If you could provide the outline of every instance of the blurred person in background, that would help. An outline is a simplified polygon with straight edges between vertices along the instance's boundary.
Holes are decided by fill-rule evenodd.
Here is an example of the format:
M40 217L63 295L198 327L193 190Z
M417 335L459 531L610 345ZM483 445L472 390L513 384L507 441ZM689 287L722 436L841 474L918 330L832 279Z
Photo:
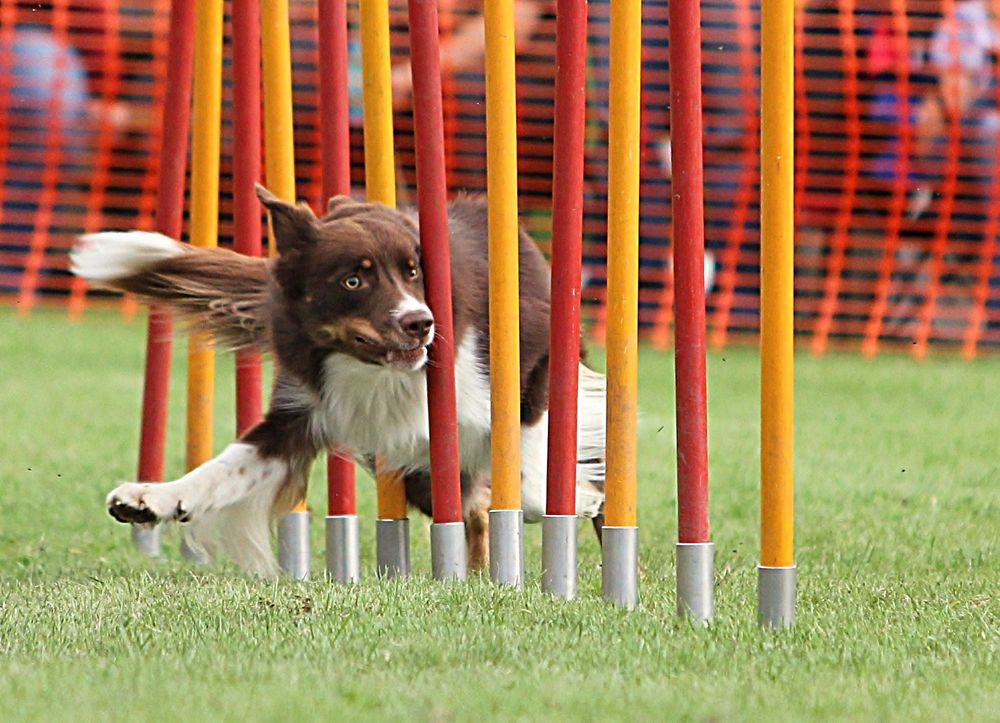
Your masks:
M142 143L152 117L151 109L101 96L101 82L110 70L108 32L120 32L110 13L118 11L102 0L74 0L62 5L14 0L3 0L3 24L0 31L0 206L0 291L14 291L28 262L29 248L41 238L43 252L50 234L70 238L83 212L93 181L98 136L102 132L121 143L127 131L138 130L141 138L131 142ZM42 256L37 271L40 275L65 274L56 257ZM52 211L55 202L42 191L47 188L57 194L59 211ZM149 65L151 54L144 59L138 56L131 62ZM129 209L118 207L115 213L128 216ZM43 213L43 203L52 213Z
M997 179L997 152L1000 117L997 102L997 54L1000 49L1000 28L990 6L983 0L961 0L954 4L953 12L939 19L927 44L926 69L933 82L916 109L914 149L914 178L907 211L909 222L903 233L910 242L901 250L900 269L911 281L900 296L894 314L904 336L912 335L914 310L923 297L923 290L933 273L931 247L942 208L938 200L946 189L948 159L957 152L958 171L954 181L954 198L940 280L969 290L958 299L943 297L939 302L970 304L981 260L997 257L997 239L984 236ZM957 134L958 151L950 147Z

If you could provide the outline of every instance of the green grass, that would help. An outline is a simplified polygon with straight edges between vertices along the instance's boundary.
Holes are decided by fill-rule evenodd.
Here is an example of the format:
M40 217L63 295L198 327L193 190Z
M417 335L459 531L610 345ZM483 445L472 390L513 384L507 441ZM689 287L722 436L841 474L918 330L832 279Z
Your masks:
M111 313L93 313L77 325L50 311L24 320L4 309L0 321L0 720L61 720L552 719L799 720L803 719L1000 720L1000 496L998 360L964 361L883 356L872 362L841 354L797 358L797 554L800 571L799 620L792 631L765 633L755 623L759 393L756 351L737 347L710 357L712 516L717 552L717 622L706 631L674 618L673 555L675 521L671 356L644 350L641 358L640 495L644 575L640 610L622 613L600 601L598 551L589 529L581 528L581 597L570 605L549 600L535 589L541 540L536 526L528 534L529 589L523 593L495 589L481 578L460 586L430 581L425 521L412 519L416 578L402 584L381 585L373 579L373 489L365 480L359 486L366 580L355 588L250 580L229 567L196 568L179 561L175 533L166 534L166 561L143 560L130 549L127 531L104 514L101 501L113 482L134 475L145 324L124 324ZM220 361L217 447L232 434L231 361ZM168 471L181 471L182 394L174 394ZM321 524L314 512L314 571L322 570ZM324 509L318 469L310 495L313 510ZM174 390L181 389L183 354L178 354Z

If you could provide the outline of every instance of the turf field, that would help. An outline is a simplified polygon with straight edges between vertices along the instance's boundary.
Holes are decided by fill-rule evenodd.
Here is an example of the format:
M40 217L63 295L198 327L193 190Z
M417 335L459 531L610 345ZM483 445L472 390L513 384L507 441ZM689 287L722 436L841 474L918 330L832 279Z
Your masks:
M641 609L627 614L606 606L599 597L599 554L589 526L581 527L581 600L571 604L551 601L536 590L541 531L533 525L528 538L529 589L523 593L496 589L480 578L459 586L430 581L426 524L413 517L414 580L381 585L372 578L374 488L364 478L359 485L366 580L358 587L254 581L225 566L198 568L179 561L176 532L165 534L166 561L144 560L131 550L127 530L103 513L102 500L114 482L134 475L145 323L123 324L117 314L94 312L77 325L48 310L23 321L7 308L0 315L0 721L408 719L423 720L801 720L806 719L999 720L1000 706L1000 360L913 359L886 354L871 362L851 354L797 358L797 549L800 572L799 622L791 632L763 633L755 623L759 395L756 351L738 347L710 357L712 514L717 553L717 621L705 631L675 619L673 594L674 454L671 357L648 350L641 355L640 522L644 573ZM168 471L181 472L183 354L177 354ZM220 360L217 447L232 435L232 363ZM314 570L321 571L323 488L317 468L312 489Z

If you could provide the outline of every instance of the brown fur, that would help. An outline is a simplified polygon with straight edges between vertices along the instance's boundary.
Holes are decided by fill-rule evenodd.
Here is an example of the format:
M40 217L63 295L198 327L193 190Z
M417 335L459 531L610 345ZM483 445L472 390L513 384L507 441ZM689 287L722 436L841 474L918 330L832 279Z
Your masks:
M188 252L162 261L140 273L117 280L112 285L120 290L133 293L151 302L169 302L175 311L198 327L212 333L217 343L233 349L250 346L264 346L267 341L271 295L269 288L270 269L267 260L244 256L220 249L193 249Z
M488 568L489 564L489 504L477 506L465 514L465 528L468 556L468 566L470 571L476 571Z

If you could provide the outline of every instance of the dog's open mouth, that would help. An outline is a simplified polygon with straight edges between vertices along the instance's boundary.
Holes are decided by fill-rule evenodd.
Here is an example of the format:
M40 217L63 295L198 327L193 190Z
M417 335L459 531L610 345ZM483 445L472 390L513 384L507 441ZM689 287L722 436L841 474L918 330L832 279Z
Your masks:
M414 370L422 367L427 357L427 348L424 346L419 346L413 349L394 349L387 352L385 356L387 363L392 366L409 370Z
M417 345L410 348L394 347L388 347L358 334L355 338L355 342L359 350L363 350L366 356L373 362L400 369L410 371L421 369L424 365L428 357L427 345Z

